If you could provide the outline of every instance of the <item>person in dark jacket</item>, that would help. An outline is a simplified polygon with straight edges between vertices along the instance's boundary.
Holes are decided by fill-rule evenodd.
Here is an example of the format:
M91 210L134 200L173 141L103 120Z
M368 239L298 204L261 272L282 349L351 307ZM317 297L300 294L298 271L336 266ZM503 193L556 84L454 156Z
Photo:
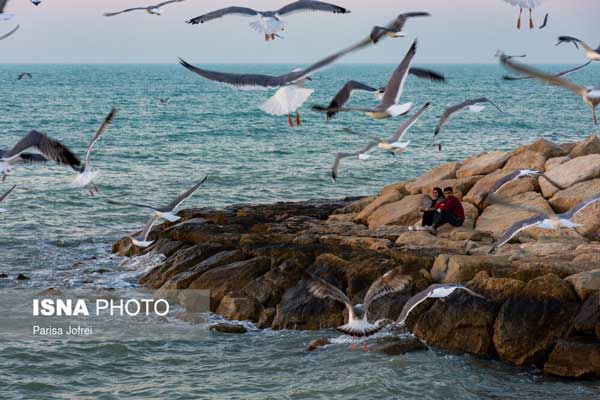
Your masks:
M451 224L452 226L459 227L463 225L465 217L464 214L464 210L461 201L454 195L452 187L446 187L444 190L445 199L444 201L437 210L437 215L435 216L433 221L432 232L435 233L439 227L447 223Z
M437 210L445 200L444 194L441 188L435 187L432 192L431 203L430 208L420 208L420 211L423 212L422 222L421 226L429 226L433 225L434 218L437 214Z

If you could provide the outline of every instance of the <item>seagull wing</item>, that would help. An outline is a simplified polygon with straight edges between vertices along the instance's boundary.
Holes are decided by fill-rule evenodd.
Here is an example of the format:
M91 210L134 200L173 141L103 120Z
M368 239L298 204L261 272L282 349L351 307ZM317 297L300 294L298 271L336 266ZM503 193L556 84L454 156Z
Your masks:
M515 236L522 231L539 224L547 217L544 215L537 215L532 217L519 221L514 224L506 230L493 246L491 251L495 250L505 244Z
M562 214L559 214L558 217L561 218L570 219L577 215L580 212L589 206L599 201L600 201L600 193L599 193L594 196L580 203L568 211Z
M168 211L172 211L174 210L182 203L187 199L192 196L197 189L207 180L207 176L205 176L202 180L197 183L191 188L183 192L174 200L164 208Z
M27 164L42 163L46 163L48 160L43 156L39 154L25 153L21 153L19 158L19 162Z
M404 274L404 267L399 267L385 273L385 274L375 280L369 288L365 296L363 306L366 318L369 308L372 302L388 294L406 289L410 285L411 281L410 276Z
M422 291L419 292L410 298L405 304L397 320L399 324L404 324L406 319L412 310L418 305L422 302L426 300L432 293L435 288L443 285L439 284L435 284L430 286Z
M337 153L332 168L332 178L335 183L338 176L339 167L341 160L344 158L356 156L367 153L370 149L377 145L377 142L369 141L363 148L356 152L350 153Z
M431 70L420 68L411 67L409 70L409 74L410 74L422 79L427 79L438 82L445 81L445 77L441 74Z
M323 279L322 279L311 274L307 274L308 286L309 292L314 296L321 299L330 298L344 304L353 318L354 315L353 306L346 294L339 289Z
M160 211L158 208L150 205L142 204L138 203L122 202L110 199L106 201L110 204L126 206L130 206L149 209L156 211Z
M117 15L128 12L139 10L145 10L148 8L144 7L137 7L135 8L131 8L119 11L118 12L104 13L104 16L109 17Z
M86 155L85 162L87 164L89 163L92 149L95 144L111 122L117 111L116 107L111 110L104 119L101 125L98 129L95 135L89 144Z
M343 7L319 1L309 0L300 0L289 4L283 7L276 11L276 15L287 15L300 12L309 11L320 11L329 12L337 14L341 14L350 13L350 10Z
M185 0L169 0L160 3L156 5L157 8L173 3L177 2L181 2Z
M360 91L377 92L377 89L356 81L351 80L346 83L337 93L331 101L327 107L324 107L316 105L312 107L313 110L326 112L328 119L333 117L337 113L337 109L341 108L348 102L352 95L354 91Z
M427 102L420 110L413 115L404 123L400 127L393 136L388 139L388 142L392 143L397 141L403 138L403 137L410 128L421 116L430 106L430 102Z
M500 179L496 181L494 185L490 191L491 194L495 193L503 186L516 178L520 175L520 171L516 170L511 173L504 176Z
M223 8L203 15L191 19L185 22L193 25L207 22L216 19L221 18L227 15L250 16L254 16L260 14L255 10L250 8L244 7L238 7L235 6Z
M442 128L451 116L455 113L469 106L483 102L487 102L491 104L495 107L501 112L503 111L493 102L485 97L480 97L482 98L470 99L463 102L447 108L441 116L435 131L434 136L436 136L441 132Z
M7 33L1 36L0 35L0 40L2 40L10 36L16 32L19 29L20 25L17 25L16 27Z
M582 69L592 63L592 60L589 61L581 65L555 74L558 77L567 75L571 73L573 73ZM520 80L533 79L533 77L531 76L523 76L519 77L507 76L503 76L504 81L505 80Z
M153 214L149 219L141 235L144 241L147 240L148 237L151 232L152 229L160 219L159 215Z
M403 60L393 73L386 86L384 95L378 107L385 108L397 103L402 94L404 85L413 59L416 53L417 41L415 40Z
M38 152L43 155L46 159L54 161L60 164L67 165L76 170L77 170L81 163L79 159L65 146L59 142L38 131L32 130L21 139L14 147L3 154L3 159L9 160L16 158L22 153L33 150Z
M0 0L0 13L3 13L4 9L5 6L8 0Z
M546 14L543 21L542 25L539 26L539 29L542 29L546 27L547 26L549 14L547 12Z
M0 197L0 203L15 189L16 185L13 185L10 189L1 196Z
M576 48L579 49L579 43L582 43L582 41L574 37L568 36L559 36L556 45L557 46L563 43L573 43Z

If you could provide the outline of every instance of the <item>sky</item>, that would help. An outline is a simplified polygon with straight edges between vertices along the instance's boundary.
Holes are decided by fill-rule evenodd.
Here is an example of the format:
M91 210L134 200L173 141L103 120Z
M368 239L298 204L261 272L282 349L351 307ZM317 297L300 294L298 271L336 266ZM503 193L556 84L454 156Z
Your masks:
M418 63L495 63L495 51L500 49L510 54L527 53L529 63L578 63L583 57L570 45L555 46L557 35L572 35L587 41L595 47L600 43L600 31L597 19L600 14L600 0L545 0L534 11L535 26L540 24L546 12L550 14L547 29L530 31L528 27L528 14L524 12L523 26L527 28L517 32L515 27L518 9L502 0L329 0L352 10L350 14L307 13L290 15L283 19L289 24L283 39L265 43L263 37L248 26L251 18L232 16L200 25L189 25L183 21L225 6L236 5L266 10L279 8L292 0L190 0L165 6L163 16L157 17L141 12L128 13L109 18L101 15L105 12L152 4L152 0L45 0L36 8L28 0L9 0L4 12L18 14L12 21L0 21L0 35L20 24L20 30L11 37L0 42L0 63L175 63L179 56L195 63L309 63L366 37L372 26L386 24L398 14L411 11L428 11L433 17L412 19L404 26L410 37L403 39L387 40L344 59L348 63L395 63L416 36L419 40Z

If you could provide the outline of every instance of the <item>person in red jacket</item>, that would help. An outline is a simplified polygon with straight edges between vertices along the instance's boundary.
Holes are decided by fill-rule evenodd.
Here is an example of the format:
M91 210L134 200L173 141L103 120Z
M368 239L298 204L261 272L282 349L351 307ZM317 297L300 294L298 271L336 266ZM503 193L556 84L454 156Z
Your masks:
M437 214L434 218L433 225L433 232L436 232L437 229L444 224L448 223L455 227L459 227L463 225L465 217L464 214L464 210L461 201L454 195L452 187L444 188L445 201L441 204L437 210Z

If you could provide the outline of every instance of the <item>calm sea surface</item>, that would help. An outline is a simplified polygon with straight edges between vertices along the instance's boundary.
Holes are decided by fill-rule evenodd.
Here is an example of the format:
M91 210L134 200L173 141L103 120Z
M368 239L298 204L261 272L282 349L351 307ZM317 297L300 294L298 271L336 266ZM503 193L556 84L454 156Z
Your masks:
M330 122L308 108L311 104L328 102L345 80L355 79L377 87L384 84L394 65L340 65L318 74L308 86L317 89L301 111L303 126L289 129L286 118L263 115L256 106L269 97L271 91L237 91L208 82L175 65L0 65L0 148L10 147L25 133L34 128L60 139L84 158L86 146L105 114L115 105L121 110L94 150L93 164L101 173L98 182L101 192L92 199L86 191L68 187L74 173L55 166L19 167L0 187L2 193L15 183L19 186L2 205L10 211L0 215L0 272L8 273L9 279L0 279L0 288L76 288L99 287L128 288L136 286L135 274L120 269L121 258L110 256L111 242L142 227L148 215L142 210L110 206L107 197L163 204L206 174L209 181L186 205L214 207L243 202L262 203L373 194L383 185L411 178L433 167L483 151L508 150L542 137L557 142L576 141L599 131L593 124L591 111L576 95L530 81L502 82L502 69L495 65L426 65L445 74L448 80L444 85L409 77L404 97L418 108L429 100L432 107L407 134L412 146L398 158L376 153L369 161L344 160L336 186L330 180L330 169L336 151L356 151L367 141L361 134L390 136L405 118L373 121L356 114L340 115ZM47 345L39 341L0 342L0 399L61 399L332 398L373 398L432 399L461 398L596 399L600 390L600 383L553 380L531 370L513 368L497 362L433 351L391 357L373 352L348 352L346 343L333 344L321 352L305 353L304 346L315 337L339 338L335 332L254 331L244 336L210 335L204 341L113 343L87 341L82 343ZM502 114L488 106L483 112L458 114L441 133L443 152L432 149L432 135L443 108L467 98L488 96L504 110ZM288 71L297 65L222 65L213 69L275 74ZM584 85L600 82L600 66L593 65L571 77ZM370 93L354 96L353 104L374 105ZM20 71L32 72L33 79L15 80ZM16 282L15 274L24 272L32 280ZM539 66L553 72L569 66ZM73 262L89 259L84 265L73 269ZM160 98L171 98L167 106L159 104ZM358 134L342 131L351 126Z

